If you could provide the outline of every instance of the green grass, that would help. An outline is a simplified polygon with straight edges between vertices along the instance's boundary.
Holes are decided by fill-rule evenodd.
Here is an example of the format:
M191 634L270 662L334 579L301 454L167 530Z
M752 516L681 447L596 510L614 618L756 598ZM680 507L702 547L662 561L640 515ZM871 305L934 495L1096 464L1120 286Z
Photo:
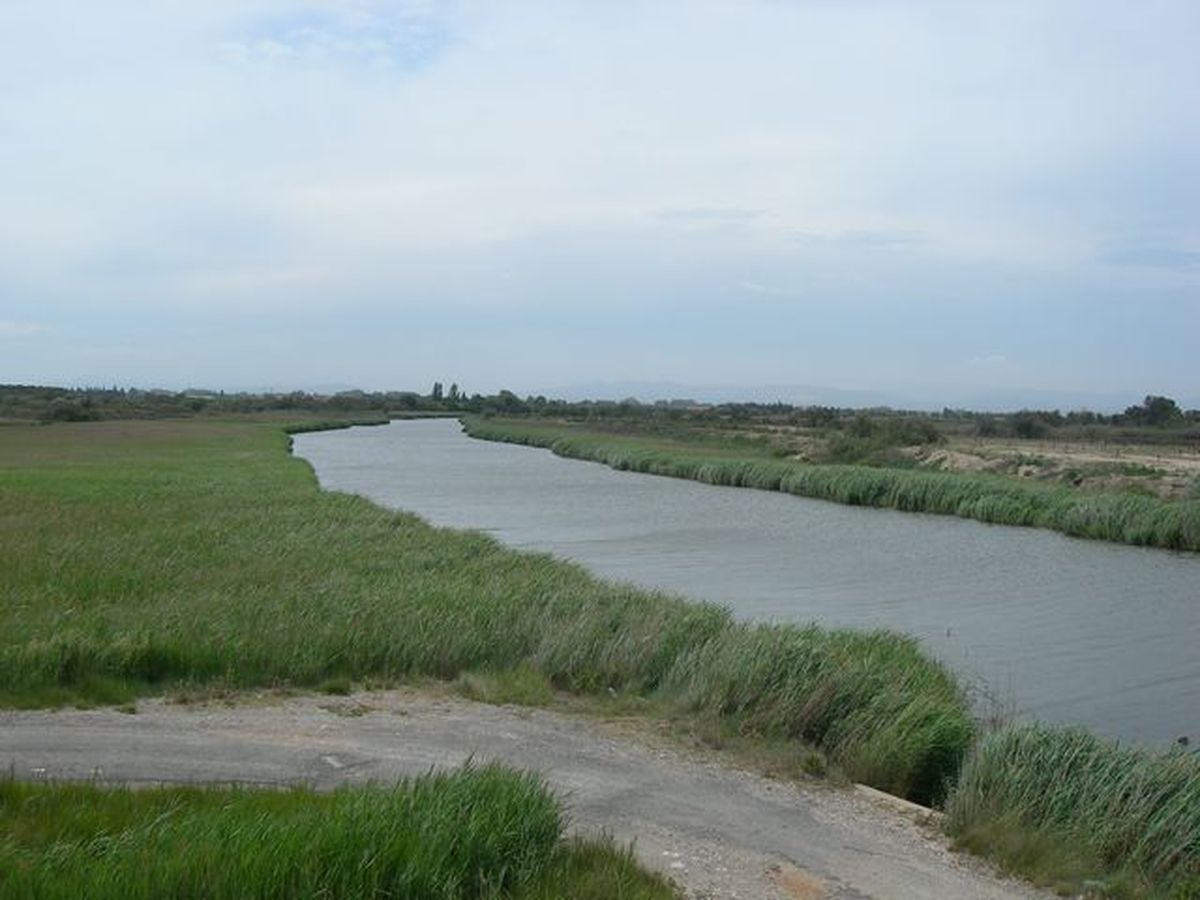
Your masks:
M513 668L490 672L464 672L457 678L454 685L459 694L472 700L493 704L511 704L523 706L542 707L551 705L555 698L554 687L546 676L526 661Z
M727 442L660 438L599 432L566 423L469 417L463 420L472 437L548 448L560 456L597 461L618 469L690 479L712 484L759 488L848 504L957 516L995 524L1042 527L1079 537L1179 550L1200 551L1200 501L1193 499L1171 501L1133 492L1078 491L1061 484L1022 481L1000 475L974 474L861 465L815 464L771 457L766 449L752 444L736 447Z
M663 880L639 871L629 853L604 842L567 841L563 836L564 816L559 804L536 776L495 767L467 768L410 780L388 787L351 787L324 794L305 789L274 791L213 787L112 788L89 785L0 783L0 897L48 900L87 897L92 900L173 897L205 898L386 897L420 900L474 898L625 897L658 900L677 896Z
M1111 896L1200 897L1200 758L1183 750L1162 754L1134 747L1124 747L1077 730L1027 725L1006 729L983 738L967 760L961 778L947 805L949 831L967 848L989 853L1014 870L1072 890L1099 871Z
M737 625L725 609L595 579L577 566L545 556L510 551L485 535L432 528L413 516L386 511L361 498L320 492L309 466L286 455L287 438L276 425L196 420L11 427L0 433L0 570L5 573L4 603L0 608L0 705L35 706L74 702L121 703L140 693L291 685L343 692L351 682L447 678L478 671L532 673L562 691L654 697L661 707L699 717L724 719L742 732L805 741L852 777L918 800L937 799L969 744L974 727L960 687L941 666L922 655L914 640L896 634Z

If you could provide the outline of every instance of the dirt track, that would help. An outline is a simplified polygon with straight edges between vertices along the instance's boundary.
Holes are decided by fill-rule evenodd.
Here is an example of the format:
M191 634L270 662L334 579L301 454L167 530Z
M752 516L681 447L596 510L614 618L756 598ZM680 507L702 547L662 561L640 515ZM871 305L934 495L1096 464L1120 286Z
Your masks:
M0 712L0 766L21 778L78 779L143 782L249 782L261 784L309 783L319 787L392 778L465 761L496 759L541 772L565 798L575 827L585 832L608 831L623 842L634 841L641 860L673 877L692 898L761 898L1026 898L1042 895L991 875L977 861L950 852L933 832L914 823L916 817L855 790L795 787L731 769L701 756L623 734L600 722L401 690L344 697L305 697L192 707L147 700L134 715L117 711Z

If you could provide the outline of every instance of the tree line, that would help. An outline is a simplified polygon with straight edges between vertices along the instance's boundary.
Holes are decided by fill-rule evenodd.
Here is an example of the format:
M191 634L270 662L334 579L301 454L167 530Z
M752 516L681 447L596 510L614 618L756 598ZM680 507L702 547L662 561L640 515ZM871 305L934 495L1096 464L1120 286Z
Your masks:
M330 394L300 391L253 393L195 389L175 391L111 387L69 388L27 385L0 385L0 420L79 421L281 411L392 414L432 412L551 417L598 422L698 423L717 428L736 428L755 423L847 432L861 437L873 428L918 433L928 439L932 429L990 437L1033 439L1053 437L1121 439L1120 430L1136 430L1142 440L1200 440L1200 409L1183 410L1173 398L1153 394L1117 413L1107 414L1084 410L1022 410L1004 413L946 408L939 412L900 410L883 407L864 410L831 406L757 402L708 404L681 398L646 403L636 399L569 401L537 395L520 396L505 388L493 394L467 393L458 383L435 381L427 392L346 390Z

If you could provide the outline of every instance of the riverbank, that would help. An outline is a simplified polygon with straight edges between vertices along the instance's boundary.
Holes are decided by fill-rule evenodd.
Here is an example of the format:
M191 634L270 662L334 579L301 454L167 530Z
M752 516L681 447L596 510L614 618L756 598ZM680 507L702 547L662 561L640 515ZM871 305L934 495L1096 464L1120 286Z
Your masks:
M1188 551L1200 551L1200 500L1168 500L1140 493L1074 489L1069 485L1022 480L995 474L811 462L776 457L759 441L709 441L597 431L579 423L541 420L468 417L462 419L466 432L475 438L548 448L559 456L599 462L616 469L695 480L717 485L757 488L847 504L965 517L992 524L1041 527L1078 537Z
M474 673L518 679L534 698L547 688L641 700L699 723L714 722L743 737L805 742L852 778L923 801L936 800L954 781L977 732L957 683L908 639L894 634L735 624L723 609L600 581L570 563L506 549L483 535L432 528L411 515L390 513L360 498L321 493L308 466L286 457L287 438L275 422L191 420L6 428L0 441L1 561L13 598L0 613L0 701L11 706L125 702L144 694L299 684L334 691L419 677L454 678ZM1119 779L1065 777L1050 755L1019 780L1028 737L1021 731L985 737L966 762L971 792L953 791L947 805L959 834L987 852L1036 848L1045 879L1118 871L1134 893L1192 884L1200 868L1200 804L1186 803L1200 780L1194 758L1125 751L1097 741L1096 760L1132 758ZM1093 805L1058 802L1094 790L1114 828L1095 830ZM1043 744L1069 747L1070 734L1053 730ZM1021 854L998 852L1012 867L1030 870Z

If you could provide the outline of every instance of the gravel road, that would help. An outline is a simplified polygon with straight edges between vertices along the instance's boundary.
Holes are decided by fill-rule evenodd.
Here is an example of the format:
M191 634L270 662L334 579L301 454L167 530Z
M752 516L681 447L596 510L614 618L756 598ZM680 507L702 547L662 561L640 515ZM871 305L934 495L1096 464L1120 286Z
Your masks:
M96 779L119 782L246 782L260 784L308 783L322 788L421 773L433 768L494 759L541 772L565 799L575 828L586 833L609 832L622 842L633 842L641 860L673 878L690 897L786 900L824 898L987 898L1031 898L1045 895L993 875L979 861L950 852L934 831L917 823L917 816L860 790L785 784L734 769L708 758L602 722L547 712L486 705L409 689L338 697L247 698L235 704L178 705L157 700L140 702L136 715L115 710L0 712L0 767L23 779Z

